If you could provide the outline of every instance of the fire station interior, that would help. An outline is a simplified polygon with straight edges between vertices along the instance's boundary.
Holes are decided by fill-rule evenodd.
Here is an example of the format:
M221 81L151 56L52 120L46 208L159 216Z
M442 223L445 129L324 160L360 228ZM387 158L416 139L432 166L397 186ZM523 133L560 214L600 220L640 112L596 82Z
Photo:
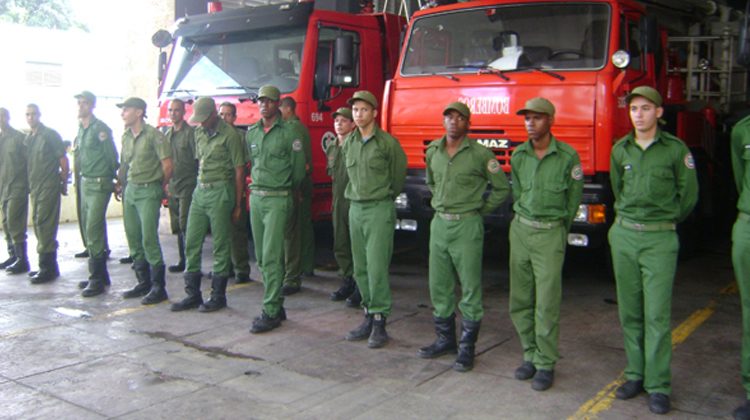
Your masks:
M389 277L394 309L387 320L389 343L379 350L343 337L362 321L363 311L328 299L341 283L334 254L332 223L325 219L314 222L314 272L303 277L301 292L284 298L287 320L267 334L251 334L248 330L263 305L264 288L252 241L248 244L252 282L228 285L228 308L208 315L197 311L170 312L168 302L147 306L121 297L136 281L130 265L117 262L130 254L121 217L107 219L111 284L103 295L87 300L75 285L88 277L87 260L73 257L82 247L77 223L61 223L58 234L60 278L45 285L31 285L25 275L0 275L0 418L121 419L189 418L264 419L591 419L658 418L648 410L646 393L624 401L615 397L617 387L625 383L626 354L618 311L617 288L607 244L595 250L568 245L562 279L562 298L559 317L559 354L553 387L540 393L513 375L525 356L509 313L510 286L508 228L486 227L482 265L483 317L472 371L454 371L455 354L429 359L419 358L418 350L435 340L428 271L429 251L424 230L396 230ZM672 95L666 104L663 130L705 134L697 137L708 152L695 156L703 190L695 215L678 227L681 245L671 300L671 417L683 419L732 418L733 411L748 399L741 374L743 332L739 281L733 268L731 232L737 216L737 195L729 155L730 131L748 113L747 71L738 61L750 64L750 50L738 44L741 33L732 33L730 76L718 82L721 51L698 33L673 37L662 84ZM548 72L597 71L611 64L609 0L580 1L574 9L561 6L561 2L499 0L495 3L524 3L520 6L432 16L415 22L398 71L401 78L441 75L445 83L491 68L494 74L509 70L512 84L524 79L511 73L519 68L538 68ZM187 47L179 62L200 67L221 60L230 79L242 86L276 85L284 92L292 92L304 81L304 34L291 24L279 38L246 37L226 48L213 48L209 43ZM702 13L713 7L738 22L745 18L744 0L623 1L660 10L671 28L678 28L682 17ZM363 6L411 16L444 3L440 1L368 2L330 0L327 8L357 14ZM205 0L174 0L175 19L207 13ZM166 265L178 261L175 236L162 227L159 237ZM167 273L166 287L172 303L185 296L182 273ZM221 0L222 10L284 3L276 0ZM318 51L318 59L333 57L339 32L331 30L324 38L330 50ZM630 36L630 60L639 60L643 37L635 29ZM184 90L207 83L195 70L176 87ZM330 90L330 79L311 82L311 97L319 98ZM210 236L203 245L202 270L207 275L212 263ZM28 242L31 266L37 266L33 228L29 227ZM143 52L157 56L160 50L144 44ZM202 280L204 299L210 290L210 280ZM331 61L322 65L327 73L336 65ZM586 181L601 181L588 173Z

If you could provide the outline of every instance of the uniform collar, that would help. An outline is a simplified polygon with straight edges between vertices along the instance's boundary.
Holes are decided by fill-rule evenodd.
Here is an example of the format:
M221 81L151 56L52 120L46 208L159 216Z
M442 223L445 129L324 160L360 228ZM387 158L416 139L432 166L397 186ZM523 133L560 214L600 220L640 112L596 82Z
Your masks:
M284 122L280 112L279 113L278 111L276 120L268 131L269 132L278 126L281 126ZM254 124L254 126L262 131L264 131L263 119L261 118L258 122Z
M470 147L470 142L473 141L466 136L465 135L462 139L460 144L456 152L456 154L464 149ZM445 150L447 141L447 136L445 135L439 140L438 145L439 149L443 151Z
M640 148L637 143L635 139L635 131L633 128L627 135L625 139L627 144ZM653 145L659 142L663 142L663 134L664 134L661 130L657 128L653 141L649 147L649 148Z
M514 153L521 152L536 156L535 155L534 149L530 139L520 145L515 149ZM545 156L553 153L557 153L558 149L558 141L552 133L550 133L550 143L545 154Z

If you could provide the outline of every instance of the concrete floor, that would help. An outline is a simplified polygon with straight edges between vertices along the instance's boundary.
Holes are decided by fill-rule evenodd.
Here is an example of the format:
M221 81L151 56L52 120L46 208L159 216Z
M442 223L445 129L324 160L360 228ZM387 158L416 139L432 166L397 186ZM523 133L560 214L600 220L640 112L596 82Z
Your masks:
M302 292L285 300L289 318L278 331L252 336L247 329L260 311L262 285L256 282L229 287L229 309L210 314L169 312L167 303L143 308L136 300L122 300L121 293L135 283L130 268L115 259L128 254L120 220L108 221L113 258L108 266L114 283L104 296L82 299L75 284L88 275L86 261L72 258L81 248L76 224L61 225L59 258L62 277L52 284L33 286L23 276L0 276L0 418L214 418L364 418L375 419L522 418L650 418L645 395L626 402L611 399L625 362L612 282L602 275L601 264L588 256L572 255L566 271L561 322L560 354L554 388L542 393L531 390L530 383L515 380L512 373L521 360L520 346L508 315L508 268L494 247L488 246L484 276L485 317L480 335L476 368L470 373L453 372L451 355L429 361L416 357L416 350L434 339L425 265L418 252L400 249L391 268L394 309L387 328L392 340L384 349L369 350L364 343L345 342L344 333L360 324L362 313L330 301L327 295L339 285L334 271L316 270L318 276L305 280ZM739 377L740 341L740 305L733 282L728 246L681 263L676 282L673 315L676 342L673 363L673 410L670 415L676 418L728 417L744 396ZM181 276L168 274L168 289L172 301L183 297ZM174 238L161 236L167 263L175 262ZM329 252L318 250L318 264L326 265L333 261ZM259 273L254 266L252 277L257 280Z

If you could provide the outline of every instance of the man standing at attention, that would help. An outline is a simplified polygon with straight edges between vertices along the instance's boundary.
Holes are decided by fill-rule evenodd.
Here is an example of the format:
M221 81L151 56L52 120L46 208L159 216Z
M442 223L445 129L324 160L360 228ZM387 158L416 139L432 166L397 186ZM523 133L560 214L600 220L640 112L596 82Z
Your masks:
M107 267L106 238L106 212L114 187L114 181L119 166L117 151L112 136L112 130L92 114L97 100L94 94L86 90L75 96L78 105L79 129L76 139L76 169L79 173L79 190L82 194L81 201L81 216L83 221L86 249L89 256L89 279L78 286L84 286L82 297L91 297L101 294L110 283Z
M523 351L523 363L515 372L516 379L525 380L533 378L532 390L543 391L551 387L554 380L554 367L558 358L559 318L561 295L562 270L567 242L567 235L580 203L583 187L583 173L578 154L572 147L556 139L550 132L555 120L555 106L547 99L539 97L528 100L523 108L516 113L523 116L529 139L514 150L511 159L511 171L515 218L511 223L509 235L510 247L510 316L519 336Z
M419 357L432 358L449 353L455 353L457 348L455 320L456 300L454 292L457 281L461 284L462 298L458 306L462 314L462 332L458 348L459 352L453 367L457 371L467 371L473 368L475 343L477 339L483 314L482 299L482 259L484 239L483 216L492 212L506 199L510 192L507 179L494 153L467 137L471 114L469 108L461 102L454 102L446 106L443 112L443 123L446 134L429 145L426 152L427 184L432 193L432 206L436 211L431 223L429 269L429 283L431 300L434 307L433 317L437 338L434 343L419 350ZM487 199L482 198L489 183L491 191Z
M124 299L144 296L140 303L145 305L158 303L168 299L165 287L165 268L158 235L159 212L162 200L166 196L173 168L170 145L159 131L145 122L146 104L141 98L132 97L117 105L122 109L121 115L125 125L122 143L122 167L127 167L127 186L124 193L124 225L137 282L136 286L123 294ZM120 186L116 184L116 191L120 191Z
M168 267L169 272L176 273L185 271L185 239L188 215L192 199L192 195L197 183L198 165L196 158L196 151L194 129L184 120L185 112L185 106L183 101L179 99L173 99L170 103L168 110L172 125L167 131L165 137L171 146L172 158L174 169L169 184L169 206L170 222L172 233L177 235L179 259L178 263Z
M27 237L28 203L29 192L27 174L27 151L24 142L24 135L10 126L10 116L8 110L0 107L0 200L2 215L2 227L6 240L9 258L0 264L0 269L4 269L10 274L19 274L29 271L26 242Z
M258 101L261 120L249 127L246 139L251 166L252 180L250 202L250 217L257 262L263 276L264 286L263 308L260 316L253 321L251 333L262 333L279 327L286 318L281 290L284 276L284 233L287 227L291 211L293 190L299 188L305 176L305 160L303 141L298 132L285 123L279 111L280 91L276 86L267 85L259 88Z
M350 202L350 232L352 247L354 277L361 294L365 315L361 325L347 334L346 339L352 341L368 339L368 348L379 348L387 344L386 320L392 310L392 304L388 273L393 249L393 239L396 215L394 200L402 190L406 175L406 156L398 141L375 124L378 104L374 95L368 91L357 91L349 101L357 129L350 134L342 147L349 178L345 196Z
M198 185L195 191L188 221L186 247L187 266L184 278L187 297L171 306L171 311L181 311L198 307L200 312L214 312L227 306L226 290L231 262L231 232L233 224L237 223L241 214L242 198L242 191L244 187L244 154L242 150L243 144L237 131L218 117L214 100L208 97L202 97L195 102L191 122L201 124L196 130L196 156L199 161ZM213 269L211 279L212 290L209 300L204 303L200 292L202 247L210 226L213 249Z
M616 143L612 148L610 176L615 202L616 219L608 234L617 288L618 310L624 337L624 345L627 361L625 372L626 382L615 391L618 399L631 399L645 390L649 395L649 410L656 414L665 414L670 410L672 341L670 328L672 290L679 248L676 225L690 214L698 199L698 185L693 158L688 148L680 139L659 129L658 124L663 112L661 95L652 87L642 86L634 89L626 98L630 117L634 130Z
M41 113L38 106L34 104L29 104L26 111L26 119L31 131L25 140L28 153L28 178L32 209L32 218L36 237L38 242L37 249L39 256L39 270L31 276L31 284L37 284L46 283L60 276L57 260L58 243L56 239L59 224L61 195L67 195L67 182L69 171L69 164L64 145L60 136L57 132L43 125L40 120Z

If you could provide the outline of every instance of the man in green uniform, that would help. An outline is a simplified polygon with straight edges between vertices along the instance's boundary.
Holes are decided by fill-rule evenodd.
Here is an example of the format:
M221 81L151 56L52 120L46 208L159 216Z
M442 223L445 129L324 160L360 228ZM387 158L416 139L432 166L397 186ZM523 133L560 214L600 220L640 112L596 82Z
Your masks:
M231 231L241 215L241 200L244 183L244 164L243 143L237 131L218 117L214 100L208 97L202 97L195 102L191 122L201 124L196 130L196 156L199 161L198 183L194 193L188 221L186 244L186 253L187 263L185 275L185 290L187 295L182 301L171 306L171 311L181 311L198 307L200 312L212 312L226 307L226 290L231 261ZM202 246L210 226L213 244L213 255L212 288L210 299L204 303L200 292Z
M339 274L342 279L342 287L330 294L330 299L334 301L346 300L347 306L357 308L361 303L361 296L354 280L353 271L349 221L349 201L344 195L349 181L342 149L345 139L356 128L350 108L342 107L332 114L334 121L334 129L338 138L326 145L327 165L328 173L332 180L332 220L334 234L333 243L333 248L335 258L339 267Z
M735 276L740 292L742 307L742 325L741 378L746 394L747 401L734 411L734 419L750 420L750 115L737 122L731 132L731 156L735 182L739 195L737 204L738 214L732 233L732 259L735 272Z
M193 193L197 182L198 164L196 160L194 129L184 120L185 106L183 100L175 99L170 102L168 110L172 125L167 131L165 136L171 146L173 169L173 173L169 185L169 204L170 222L172 233L177 235L179 259L178 263L168 267L169 272L176 273L185 271L185 237L187 226L187 221Z
M679 246L676 225L690 214L698 198L698 185L693 158L689 150L682 141L658 128L659 118L663 115L662 98L652 87L642 86L634 89L627 98L630 117L634 130L614 145L611 154L610 177L615 200L616 218L608 234L617 288L618 307L624 338L624 345L627 361L625 372L626 382L616 390L616 398L629 399L645 390L649 395L649 409L655 414L664 414L670 410L671 376L671 297Z
M0 264L0 269L4 269L10 274L19 274L29 271L29 264L26 251L26 236L28 208L27 151L24 141L24 135L10 126L10 116L8 110L0 107L0 200L2 215L2 227L6 240L9 258Z
M238 220L234 222L231 231L231 267L229 277L234 276L237 284L250 282L250 270L248 242L248 231L249 215L247 209L247 195L244 187L240 199L241 204L240 211L240 216ZM236 107L233 103L225 102L219 106L219 115L229 126L234 127L240 137L242 145L242 158L243 162L247 162L247 150L244 146L244 140L246 131L234 125L237 118L237 112ZM242 181L244 185L247 172L243 163L243 168Z
M69 171L69 164L64 145L60 136L57 132L43 125L40 120L41 114L37 105L31 104L27 106L26 115L27 122L31 130L25 141L28 154L28 178L32 209L32 217L37 243L37 251L39 255L39 270L31 276L31 284L37 284L46 283L60 276L57 260L57 253L58 243L56 239L59 223L61 195L67 195L67 182Z
M81 202L81 217L83 218L86 249L89 256L89 279L78 285L84 287L82 297L91 297L101 294L110 282L106 264L106 212L114 187L113 181L119 166L118 155L112 136L112 131L107 125L93 115L96 99L95 94L84 91L75 96L78 105L79 131L76 140L76 169L79 173L79 189L82 193Z
M520 380L533 378L532 389L543 392L553 385L554 367L558 358L559 316L561 293L562 270L567 242L567 234L581 200L583 185L583 173L578 154L572 147L556 139L550 132L555 116L555 106L545 98L532 98L516 114L523 115L529 140L516 148L511 157L511 169L515 217L511 223L509 235L510 247L510 316L519 336L523 351L523 363L515 372L515 377Z
M388 273L392 253L395 222L395 199L403 189L406 173L406 155L397 140L378 127L375 122L378 104L374 95L367 91L357 91L348 102L352 107L352 112L357 129L351 133L342 146L349 180L344 197L350 200L350 233L352 248L354 276L361 294L365 315L361 325L347 334L346 339L352 341L368 339L368 348L378 348L387 344L386 319L390 313L392 304Z
M284 274L284 233L287 227L292 206L292 192L300 186L305 176L305 159L303 141L298 132L283 121L279 109L280 92L276 86L267 85L259 88L258 101L261 120L249 127L246 138L251 167L252 180L250 202L250 217L257 262L264 279L264 294L262 314L254 320L250 332L261 333L277 328L286 317L281 291Z
M280 109L283 120L299 133L298 137L302 138L305 156L306 174L305 178L299 189L293 192L293 202L288 227L285 234L285 269L286 269L282 294L286 296L294 294L301 290L301 279L303 272L312 275L313 271L314 249L314 238L311 217L312 183L312 153L309 132L296 115L296 101L290 97L283 97L280 103Z
M457 349L455 319L456 299L454 293L457 281L461 283L462 296L459 307L463 316L459 352L453 367L456 371L467 371L473 368L475 345L483 316L481 280L484 233L483 216L492 212L508 197L511 189L498 161L491 151L467 137L470 125L470 109L459 101L445 106L443 123L446 133L443 138L433 141L426 150L427 184L432 194L431 203L436 212L431 223L430 238L429 276L430 295L434 309L433 315L437 338L431 345L421 348L418 353L422 358L433 358L449 353L455 353ZM482 198L489 183L491 190L487 198Z
M125 125L122 141L122 165L127 167L127 186L124 192L124 225L137 282L136 286L123 294L124 299L144 296L140 303L145 305L158 303L167 300L167 293L165 287L165 268L158 233L159 216L162 199L166 195L173 168L170 144L159 131L145 122L146 104L141 98L132 97L117 105L122 109L121 115ZM116 191L121 190L118 184Z

